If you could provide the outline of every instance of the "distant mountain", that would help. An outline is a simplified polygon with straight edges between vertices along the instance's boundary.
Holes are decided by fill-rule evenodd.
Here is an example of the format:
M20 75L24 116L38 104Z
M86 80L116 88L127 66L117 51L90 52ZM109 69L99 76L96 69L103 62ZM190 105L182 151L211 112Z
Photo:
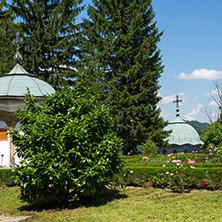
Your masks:
M202 134L202 130L211 124L207 123L202 123L198 121L192 120L194 121L186 121L186 123L187 123L193 127L198 133L200 136Z

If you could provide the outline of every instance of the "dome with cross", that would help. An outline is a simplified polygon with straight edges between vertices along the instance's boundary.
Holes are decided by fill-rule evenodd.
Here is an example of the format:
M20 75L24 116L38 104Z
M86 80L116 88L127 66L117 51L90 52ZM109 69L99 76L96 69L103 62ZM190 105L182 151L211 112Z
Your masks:
M55 91L53 87L47 83L41 80L36 78L30 74L20 65L20 61L22 61L22 57L18 51L20 47L19 45L22 41L22 40L17 32L16 38L13 42L16 46L16 53L14 57L16 64L14 68L11 71L0 78L0 110L11 112L17 111L18 106L24 106L23 101L27 92L27 88L29 89L30 93L34 96L37 101L41 101L44 100L44 95L53 94Z
M16 53L14 57L13 57L16 62L16 64L11 71L0 78L0 142L1 150L0 148L1 163L0 168L4 166L7 167L13 167L15 163L18 164L19 162L19 158L16 153L16 149L14 145L11 141L11 137L6 128L19 127L19 121L15 112L20 106L22 108L26 105L24 104L25 94L28 92L27 89L28 88L30 92L34 97L38 103L44 100L46 94L53 94L55 91L52 86L28 73L21 65L20 63L23 59L19 52L20 45L22 41L18 32L14 41L13 42L16 46Z
M200 147L203 143L200 139L199 135L195 129L190 125L183 120L182 119L179 114L179 103L183 101L181 99L180 101L178 96L176 96L176 100L172 102L176 103L176 118L171 122L164 128L164 131L171 131L167 139L168 141L169 146L164 148L160 148L159 152L163 154L170 153L186 153L194 151L198 152Z

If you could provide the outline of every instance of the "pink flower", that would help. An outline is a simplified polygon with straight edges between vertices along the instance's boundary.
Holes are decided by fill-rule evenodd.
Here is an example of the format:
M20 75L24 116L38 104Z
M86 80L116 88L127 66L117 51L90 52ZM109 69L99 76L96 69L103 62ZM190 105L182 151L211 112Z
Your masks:
M166 172L167 176L169 173L170 172Z
M211 148L213 148L212 144L210 147Z
M180 167L182 168L183 166L181 163Z
M212 153L208 153L211 155L212 155Z
M163 166L164 167L166 167L165 163Z
M171 173L170 172L170 176L173 176L175 174Z
M196 160L198 157L195 157Z
M132 170L130 171L131 175L134 171Z
M221 152L221 150L218 150L218 152Z
M206 183L209 181L205 180L202 182L204 182L204 186L205 186L209 185Z
M173 156L172 159L175 159L177 157Z
M212 152L212 150L209 150L209 152Z
M177 160L177 163L181 163L181 160Z
M181 165L179 164L181 163L177 163L177 166Z
M171 162L169 161L168 159L167 163Z
M195 169L195 167L194 166L190 166L191 169Z
M195 160L192 160L188 159L187 163L190 164L194 164L195 162Z
M148 157L143 157L143 160L148 160Z
M146 186L149 187L151 186L150 183L147 183Z
M172 163L177 163L177 160L173 160Z

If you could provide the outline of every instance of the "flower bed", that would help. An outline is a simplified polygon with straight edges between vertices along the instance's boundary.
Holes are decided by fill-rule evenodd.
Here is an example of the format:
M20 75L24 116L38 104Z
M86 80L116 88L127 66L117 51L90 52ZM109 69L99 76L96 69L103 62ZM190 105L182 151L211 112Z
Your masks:
M155 157L133 156L121 157L121 158L125 164L124 170L121 174L115 175L111 183L112 185L128 186L126 185L142 186L146 187L147 183L151 186L161 188L169 188L176 192L184 192L191 189L212 189L210 190L222 189L222 168L221 153L217 151L218 155L190 153L192 154L181 154L169 156L164 156L156 155ZM214 163L211 160L216 157L218 162Z

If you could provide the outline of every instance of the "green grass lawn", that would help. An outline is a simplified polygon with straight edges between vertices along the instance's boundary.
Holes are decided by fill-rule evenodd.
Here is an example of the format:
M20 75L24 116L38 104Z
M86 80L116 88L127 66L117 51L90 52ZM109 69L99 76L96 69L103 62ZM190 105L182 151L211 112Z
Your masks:
M80 221L84 222L95 221L125 222L132 221L152 221L181 221L205 221L222 222L222 212L221 208L222 204L222 191L193 190L189 193L184 193L180 194L167 190L148 188L128 188L116 190L110 190L106 193L97 197L92 200L85 201L85 203L77 207L46 209L42 209L35 206L30 206L26 203L22 202L18 199L19 193L19 187L6 188L0 188L0 215L5 214L13 216L32 216L24 221L36 221L41 222L56 221Z

